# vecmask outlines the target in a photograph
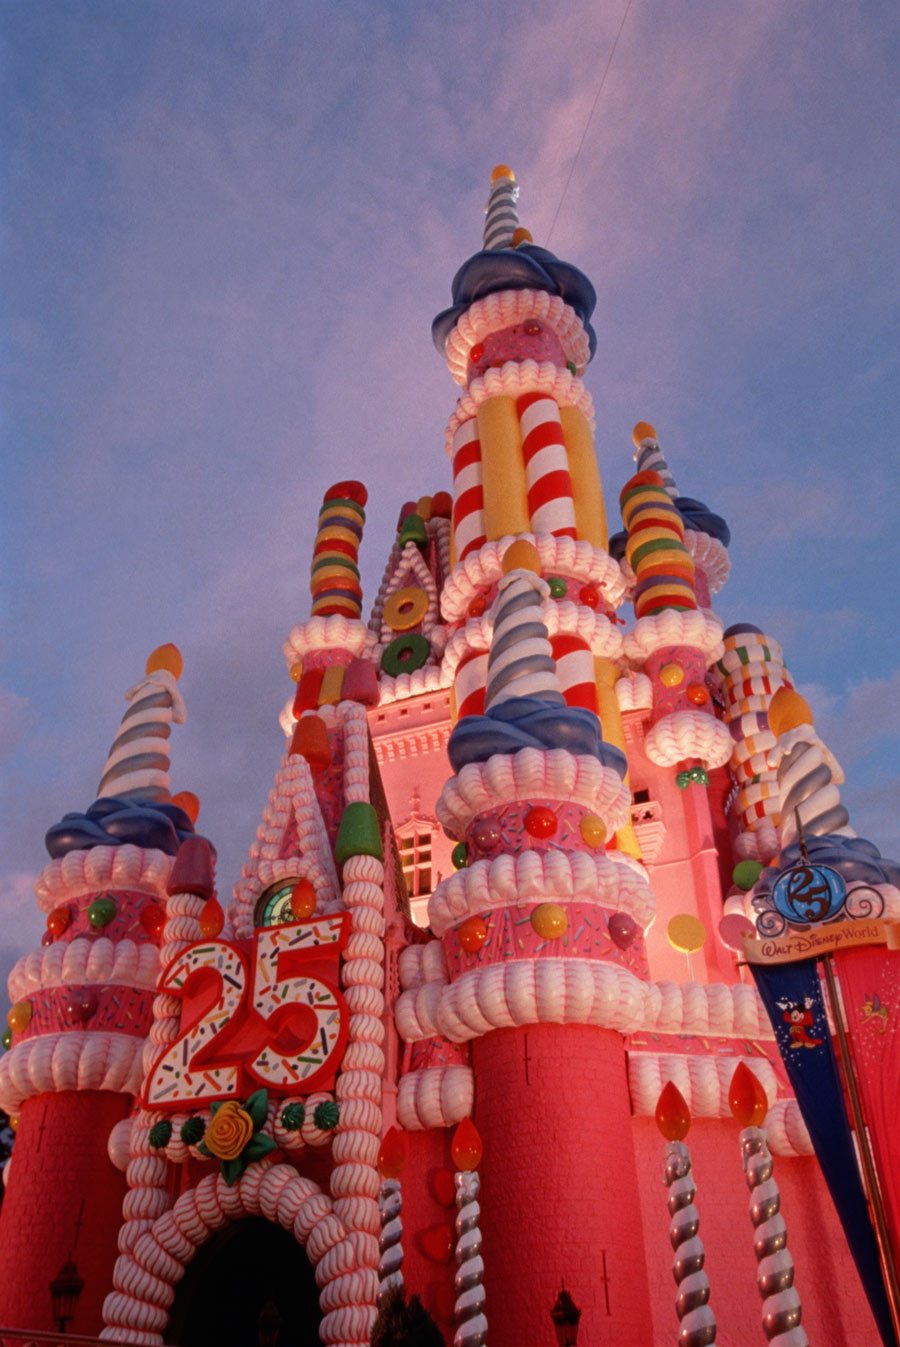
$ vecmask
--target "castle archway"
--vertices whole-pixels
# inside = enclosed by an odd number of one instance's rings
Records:
[[[259,1318],[274,1307],[273,1323],[280,1316],[277,1347],[319,1347],[319,1296],[313,1269],[305,1251],[290,1231],[259,1216],[242,1219],[217,1232],[198,1250],[176,1290],[165,1341],[199,1347],[255,1347],[260,1340]]]

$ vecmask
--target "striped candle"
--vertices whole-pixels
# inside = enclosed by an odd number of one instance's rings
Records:
[[[493,171],[484,227],[483,247],[486,251],[511,247],[513,235],[519,224],[516,204],[519,192],[513,171],[505,165],[498,165]]]
[[[314,617],[338,614],[351,618],[360,618],[362,595],[358,565],[358,552],[365,520],[364,506],[367,496],[365,488],[359,482],[340,482],[326,492],[320,514],[311,567],[310,591],[313,599],[311,613]]]
[[[514,569],[499,582],[488,668],[485,701],[486,709],[516,697],[535,697],[551,703],[564,704],[546,626],[542,620],[541,603],[549,594],[548,584],[533,572]]]
[[[484,509],[483,468],[478,422],[474,417],[459,426],[453,437],[452,450],[452,466],[454,482],[453,535],[456,562],[461,561],[472,551],[477,551],[486,541],[486,531]]]
[[[170,801],[169,744],[171,722],[183,723],[185,719],[184,705],[177,687],[182,665],[180,653],[172,644],[158,648],[147,660],[145,678],[125,694],[129,704],[114,738],[97,791],[98,796],[166,802]]]
[[[555,400],[542,394],[532,392],[517,399],[516,407],[521,426],[522,452],[526,475],[528,509],[533,532],[576,538],[576,527],[574,501],[559,408]]]

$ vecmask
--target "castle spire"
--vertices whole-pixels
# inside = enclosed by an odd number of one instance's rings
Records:
[[[511,247],[514,234],[519,225],[517,207],[519,191],[512,169],[500,163],[492,171],[489,197],[485,210],[486,215],[483,242],[485,251]]]

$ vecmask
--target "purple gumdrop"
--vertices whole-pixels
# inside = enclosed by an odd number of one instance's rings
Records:
[[[633,943],[639,933],[639,927],[637,923],[628,913],[616,912],[608,918],[608,931],[611,939],[620,949],[625,950]]]
[[[475,846],[482,852],[488,852],[494,849],[501,841],[501,831],[499,826],[494,820],[486,818],[478,821],[473,827],[471,837]]]
[[[79,993],[73,993],[67,1000],[64,1007],[67,1018],[76,1023],[83,1023],[92,1018],[97,1008],[97,997],[92,991],[86,990]]]

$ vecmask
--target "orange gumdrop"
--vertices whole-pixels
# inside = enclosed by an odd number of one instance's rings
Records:
[[[223,928],[225,919],[223,910],[216,897],[211,897],[203,906],[198,919],[201,931],[204,937],[211,938],[217,937]]]
[[[147,659],[145,669],[148,675],[156,671],[163,670],[170,672],[177,681],[183,671],[183,659],[177,646],[172,643],[166,643],[156,648]]]
[[[377,1163],[380,1174],[384,1179],[398,1178],[404,1170],[408,1157],[408,1135],[395,1126],[391,1126],[383,1138],[379,1152]]]
[[[481,1138],[471,1119],[466,1116],[459,1124],[455,1132],[451,1146],[451,1154],[458,1170],[465,1171],[477,1169],[483,1155],[483,1146]]]
[[[182,809],[190,818],[192,823],[196,823],[199,812],[200,804],[199,798],[192,791],[180,791],[173,797],[171,802]]]
[[[316,906],[316,892],[311,882],[307,879],[301,878],[292,889],[290,903],[292,914],[298,921],[307,919],[314,913]]]
[[[668,1141],[681,1141],[687,1135],[691,1122],[691,1116],[686,1100],[671,1080],[662,1088],[655,1111],[655,1119],[660,1132]]]
[[[734,1072],[729,1089],[728,1102],[733,1116],[743,1127],[760,1126],[764,1120],[769,1108],[767,1095],[759,1079],[744,1062],[740,1062]]]

